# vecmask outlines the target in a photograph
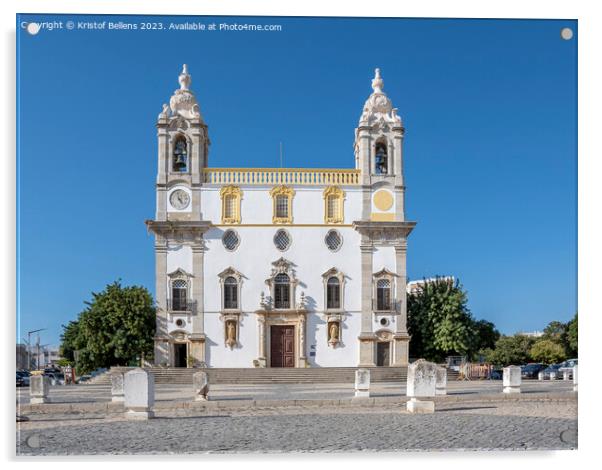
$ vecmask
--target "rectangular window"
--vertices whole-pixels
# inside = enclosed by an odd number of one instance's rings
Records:
[[[327,309],[340,309],[340,289],[339,285],[327,285]]]
[[[275,308],[283,309],[286,308],[290,308],[290,289],[289,285],[285,284],[281,285],[277,284],[274,289],[274,302]]]
[[[276,217],[283,218],[287,218],[288,216],[288,196],[280,195],[276,197]]]
[[[339,209],[339,198],[334,196],[330,196],[328,197],[327,206],[327,218],[330,219],[334,219],[338,217]]]
[[[238,295],[237,289],[237,285],[224,285],[224,309],[238,309],[237,293]]]
[[[390,287],[379,287],[377,290],[377,310],[382,311],[386,311],[391,310],[391,304]]]
[[[174,287],[172,290],[172,311],[187,311],[187,291],[186,287]]]
[[[227,219],[234,219],[235,217],[235,197],[233,196],[226,196],[224,202],[224,218]]]

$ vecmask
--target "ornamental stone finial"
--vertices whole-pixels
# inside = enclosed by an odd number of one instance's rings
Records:
[[[183,64],[182,72],[180,74],[178,78],[181,90],[189,90],[189,88],[191,81],[191,77],[189,73],[188,72],[187,64]]]
[[[375,76],[373,80],[372,81],[372,87],[375,93],[383,93],[383,89],[384,83],[381,77],[380,72],[380,68],[376,68],[375,71]]]

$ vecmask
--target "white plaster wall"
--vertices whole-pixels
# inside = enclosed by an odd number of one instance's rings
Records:
[[[248,186],[240,185],[243,194],[241,201],[241,224],[271,224],[273,213],[273,200],[269,193],[273,186]],[[292,205],[293,224],[324,224],[324,207],[323,192],[326,186],[307,187],[303,186],[290,186],[295,190]],[[202,187],[201,202],[201,211],[204,220],[209,220],[215,224],[221,223],[221,199],[219,194],[221,187],[208,187]],[[343,187],[346,194],[344,202],[344,224],[349,224],[361,218],[362,203],[361,196],[361,189],[357,187]]]
[[[325,245],[324,238],[330,227],[286,227],[293,240],[289,249],[283,253],[273,245],[273,236],[279,227],[252,227],[239,226],[234,227],[240,238],[240,244],[234,252],[228,252],[220,240],[227,227],[213,227],[206,234],[204,305],[205,311],[205,329],[210,357],[208,361],[212,367],[249,367],[258,355],[258,328],[254,312],[259,308],[260,292],[270,295],[266,281],[270,276],[273,262],[282,257],[292,262],[295,266],[296,276],[299,281],[295,302],[299,300],[301,292],[305,292],[309,311],[322,312],[324,307],[324,286],[322,274],[334,266],[346,275],[344,289],[344,308],[349,314],[343,326],[345,348],[324,348],[326,331],[320,315],[308,314],[308,327],[306,341],[306,354],[310,360],[310,344],[316,344],[317,365],[347,365],[352,366],[357,364],[357,337],[360,331],[359,313],[361,306],[361,289],[359,235],[352,227],[337,227],[343,238],[343,244],[339,251],[332,253]],[[240,346],[231,351],[223,345],[223,323],[218,319],[221,306],[221,289],[218,274],[229,267],[233,267],[244,276],[241,288],[241,306],[245,316],[240,329]]]
[[[373,273],[380,271],[384,268],[396,274],[396,268],[395,251],[394,247],[388,246],[378,246],[373,253]]]
[[[322,314],[313,314],[308,317],[306,340],[308,361],[312,367],[356,367],[359,361],[359,341],[357,339],[361,329],[361,316],[360,312],[353,312],[347,315],[342,323],[340,332],[341,338],[341,343],[334,348],[328,344],[327,323]],[[315,356],[310,355],[315,351]]]
[[[170,243],[167,252],[167,274],[171,273],[180,268],[190,274],[193,272],[192,259],[192,248],[187,245],[181,245]]]
[[[206,356],[206,362],[211,367],[215,367],[248,368],[253,367],[253,360],[258,358],[258,323],[255,313],[243,313],[240,318],[238,344],[231,349],[225,345],[225,341],[224,322],[220,320],[218,312],[205,312]]]
[[[282,257],[293,263],[299,284],[297,288],[296,297],[298,302],[301,291],[305,292],[310,309],[323,310],[324,294],[323,273],[334,267],[344,273],[346,277],[344,296],[345,309],[359,311],[361,307],[360,290],[360,269],[359,234],[351,227],[337,227],[343,239],[343,244],[337,252],[331,252],[326,246],[324,238],[331,227],[284,227],[293,240],[289,249],[283,252],[277,249],[273,242],[274,235],[280,227],[213,227],[205,235],[207,250],[205,254],[205,311],[219,311],[221,307],[221,291],[218,274],[230,266],[243,274],[241,293],[241,308],[246,311],[256,311],[259,307],[259,298],[262,291],[269,296],[269,289],[265,282],[271,276],[272,263]],[[232,253],[225,249],[221,240],[223,233],[229,228],[235,230],[240,238],[239,247]]]

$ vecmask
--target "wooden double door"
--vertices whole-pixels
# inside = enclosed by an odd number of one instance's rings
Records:
[[[270,331],[270,367],[295,367],[295,327],[292,325],[272,325]]]

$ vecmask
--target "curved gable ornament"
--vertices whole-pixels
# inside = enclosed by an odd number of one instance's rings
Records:
[[[167,276],[171,279],[189,279],[193,277],[193,275],[187,272],[181,268],[179,268],[172,272],[167,274]]]

